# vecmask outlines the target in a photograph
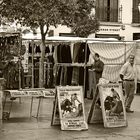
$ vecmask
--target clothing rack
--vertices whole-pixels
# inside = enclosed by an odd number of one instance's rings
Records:
[[[85,39],[81,38],[77,39],[79,40],[73,39],[75,40],[68,40],[65,39],[63,40],[64,39],[60,40],[55,39],[57,40],[53,39],[55,40],[50,40],[46,39],[46,44],[56,45],[57,44],[64,44],[68,45],[74,43],[80,42],[80,43],[84,42],[85,44]],[[87,64],[86,59],[84,63],[54,63],[54,67],[62,66],[71,67],[83,67],[85,72],[85,69],[86,71],[85,67],[90,66],[86,64],[86,62]],[[41,41],[39,40],[33,39],[29,39],[29,41],[35,43]],[[34,85],[34,76],[32,73],[32,85]],[[36,55],[32,53],[32,62],[34,59],[34,55]],[[85,80],[86,76],[84,73],[84,84],[85,82]],[[84,86],[85,89],[85,84],[82,86]],[[24,42],[24,39],[23,40]],[[87,45],[86,46],[87,48]],[[33,53],[33,50],[32,51]],[[86,55],[86,52],[85,53]],[[32,68],[33,70],[33,67]],[[33,86],[32,87],[33,89]]]

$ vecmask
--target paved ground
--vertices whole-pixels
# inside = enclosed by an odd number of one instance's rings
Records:
[[[15,102],[14,102],[10,119],[11,120],[5,121],[0,126],[2,126],[0,129],[0,140],[120,140],[140,140],[140,95],[135,95],[134,101],[132,107],[134,108],[135,112],[132,114],[127,114],[128,125],[127,127],[117,128],[111,128],[111,129],[103,127],[103,124],[91,124],[89,125],[89,129],[86,131],[62,131],[60,130],[60,126],[51,126],[51,120],[53,104],[53,99],[44,99],[41,105],[40,115],[39,119],[37,119],[33,117],[30,118],[30,100],[26,98],[22,99],[22,103],[20,105],[17,99]],[[85,105],[86,115],[87,115],[91,104],[91,100],[89,100],[85,99]],[[35,105],[39,102],[35,98],[33,111],[32,115],[36,115],[37,106]]]

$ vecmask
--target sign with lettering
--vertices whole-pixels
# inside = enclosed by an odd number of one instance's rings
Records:
[[[10,94],[11,97],[26,97],[30,96],[31,97],[41,97],[39,96],[48,97],[54,97],[55,95],[55,89],[29,89],[27,90],[7,90],[3,91],[7,94]]]
[[[123,97],[122,88],[121,84],[118,83],[114,84],[110,84],[112,83],[105,85],[99,85],[99,92],[101,104],[102,111],[104,123],[104,127],[118,127],[125,126],[127,125],[126,114],[125,108],[124,105]]]
[[[3,92],[9,93],[11,97],[24,97],[29,96],[28,93],[29,92],[17,90],[6,90]]]
[[[44,97],[55,97],[55,91],[56,93],[55,89],[44,89],[46,90],[42,90],[42,91],[44,95]]]
[[[41,90],[37,90],[35,91],[25,91],[27,92],[29,96],[33,97],[37,97],[44,96],[43,92]]]
[[[58,86],[57,89],[58,104],[59,110],[60,119],[61,125],[61,129],[64,130],[84,130],[88,129],[88,127],[85,118],[84,104],[83,95],[83,91],[82,86]]]

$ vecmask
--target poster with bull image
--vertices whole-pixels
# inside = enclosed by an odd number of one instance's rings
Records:
[[[61,126],[61,129],[64,130],[84,130],[88,129],[88,127],[85,118],[84,104],[83,95],[83,91],[82,86],[58,86],[57,89],[58,103]]]
[[[100,85],[99,87],[99,91],[101,104],[103,117],[104,123],[104,127],[118,127],[127,126],[126,113],[124,105],[124,101],[123,97],[122,88],[121,84],[117,83],[111,84],[112,83],[105,85]]]

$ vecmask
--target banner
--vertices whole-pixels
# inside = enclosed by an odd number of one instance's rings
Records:
[[[46,90],[42,90],[42,91],[44,95],[44,97],[48,97],[53,98],[55,97],[55,91],[56,93],[55,89],[44,89]]]
[[[57,87],[57,94],[58,100],[59,112],[61,125],[61,129],[64,130],[84,130],[88,129],[87,122],[86,124],[85,115],[84,106],[83,93],[82,86],[65,86],[61,87]]]
[[[4,93],[8,94],[8,92],[11,97],[16,97],[14,98],[18,97],[16,98],[21,97],[54,97],[55,95],[55,89],[30,89],[26,90],[22,89],[24,90],[5,90]]]
[[[99,90],[101,105],[103,117],[104,123],[104,127],[118,127],[125,126],[127,125],[126,114],[126,113],[124,105],[123,97],[122,88],[121,84],[117,83],[119,84],[111,84],[103,85],[99,85]]]
[[[41,97],[42,96],[43,98],[44,95],[42,91],[43,90],[38,90],[34,91],[30,90],[32,91],[22,91],[25,92],[30,96],[33,97]]]

